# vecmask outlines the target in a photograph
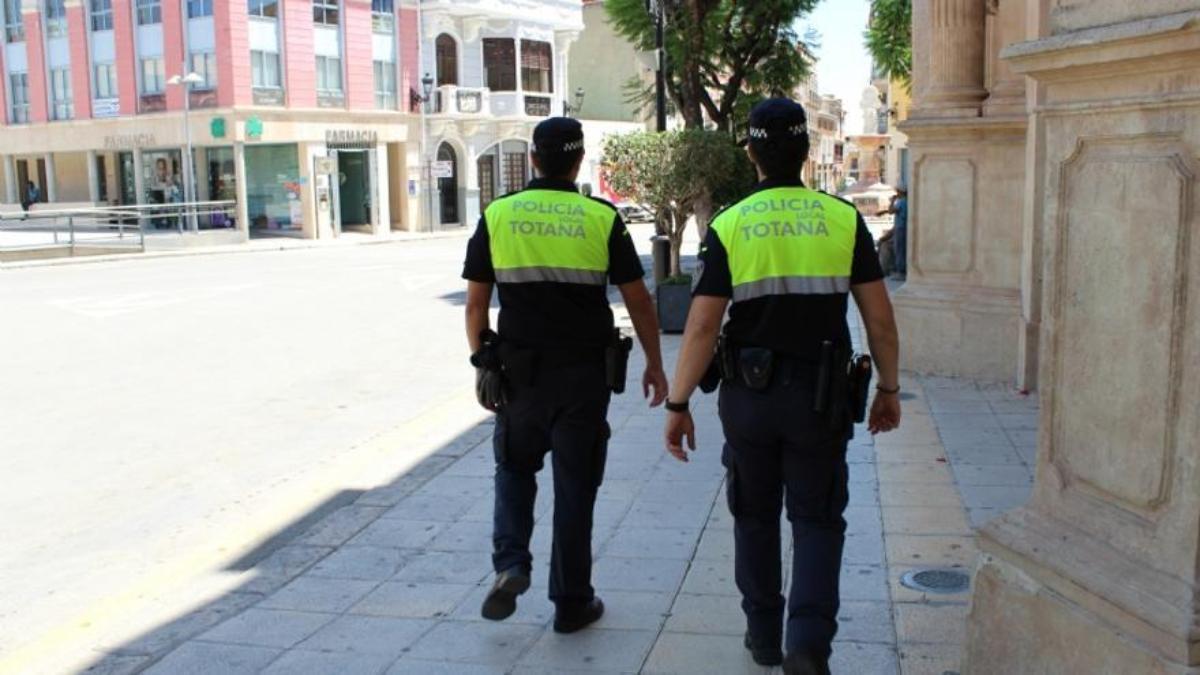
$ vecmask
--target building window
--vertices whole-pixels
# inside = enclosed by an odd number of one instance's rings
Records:
[[[25,37],[23,21],[21,12],[22,0],[3,0],[4,4],[5,30],[5,40],[10,43],[20,42],[24,41]]]
[[[316,56],[316,88],[319,93],[329,93],[340,94],[342,90],[342,71],[340,58],[321,56]]]
[[[208,17],[213,15],[213,0],[188,0],[187,4],[188,8],[188,18],[194,18]]]
[[[50,70],[51,89],[53,108],[52,113],[52,120],[68,120],[73,118],[74,114],[72,93],[69,68],[56,68]]]
[[[93,32],[113,30],[112,0],[91,0],[90,5],[91,28]]]
[[[337,26],[339,23],[339,11],[338,0],[313,0],[313,18],[314,24],[322,25]]]
[[[549,93],[553,92],[553,65],[552,48],[550,43],[537,41],[523,41],[521,45],[521,76],[523,89],[528,92]]]
[[[248,14],[253,17],[274,18],[278,18],[278,0],[248,0]]]
[[[108,99],[117,98],[119,94],[117,82],[117,73],[115,64],[111,63],[97,63],[94,68],[95,99]]]
[[[210,90],[215,88],[217,80],[217,69],[216,54],[212,52],[196,52],[189,55],[189,72],[198,74],[203,78],[203,82],[194,84],[192,88],[195,90]]]
[[[487,87],[493,91],[515,91],[517,87],[515,47],[513,38],[483,38],[483,44],[485,79]]]
[[[46,23],[46,33],[49,38],[62,37],[66,36],[67,32],[67,27],[66,12],[64,0],[46,0],[45,4],[44,15]]]
[[[163,59],[160,57],[141,59],[141,94],[158,94],[163,93],[165,83]]]
[[[446,85],[458,85],[458,75],[457,43],[451,36],[446,34],[441,34],[435,40],[437,85],[440,86]]]
[[[14,124],[29,123],[29,98],[27,73],[10,73],[10,91],[11,95],[10,112],[10,121]]]
[[[374,61],[375,104],[377,109],[395,110],[396,105],[396,74],[395,63],[380,61]]]
[[[162,23],[160,0],[136,0],[137,21],[138,25],[150,25]]]
[[[252,77],[252,86],[260,88],[280,88],[279,53],[252,50],[251,55]]]
[[[394,0],[372,0],[372,24],[374,32],[384,34],[392,34],[394,30],[395,15],[394,14]]]

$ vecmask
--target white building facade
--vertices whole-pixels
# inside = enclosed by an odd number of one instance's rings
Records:
[[[474,225],[485,206],[505,193],[522,188],[532,175],[528,150],[534,126],[545,118],[564,114],[571,98],[568,92],[568,51],[583,29],[582,8],[579,0],[428,0],[422,2],[422,74],[432,85],[426,105],[423,158],[434,181],[427,208],[435,230]]]

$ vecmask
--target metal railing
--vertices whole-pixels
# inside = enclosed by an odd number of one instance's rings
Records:
[[[27,212],[0,212],[0,260],[13,257],[14,252],[29,252],[41,249],[64,249],[66,254],[73,256],[83,248],[91,253],[145,251],[147,236],[196,234],[206,231],[235,229],[236,201],[206,201],[200,202],[34,210]]]

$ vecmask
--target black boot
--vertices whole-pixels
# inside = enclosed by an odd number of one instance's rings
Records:
[[[783,662],[783,671],[785,675],[830,675],[827,658],[820,658],[808,652],[802,650],[790,651]]]
[[[530,579],[529,572],[520,567],[514,567],[497,574],[494,584],[483,602],[481,613],[483,618],[495,621],[505,620],[516,611],[516,598],[530,587]]]
[[[585,605],[569,608],[559,607],[556,612],[553,629],[556,633],[572,633],[582,629],[598,620],[604,614],[604,605],[599,597],[595,597]]]
[[[755,663],[762,666],[776,666],[782,664],[784,661],[782,652],[777,641],[773,644],[769,644],[764,641],[754,640],[748,630],[744,637],[744,645],[750,652]]]

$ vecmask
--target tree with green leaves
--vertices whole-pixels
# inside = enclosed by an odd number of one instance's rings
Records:
[[[871,13],[869,25],[864,35],[866,46],[880,71],[885,75],[909,85],[912,77],[912,13],[911,0],[872,0]]]
[[[743,119],[751,106],[762,98],[774,95],[789,95],[808,73],[813,58],[795,32],[796,21],[815,7],[820,0],[652,0],[661,4],[665,21],[664,46],[667,57],[667,94],[688,128],[702,128],[706,119],[720,129],[731,133],[736,120]],[[655,47],[655,19],[645,0],[606,0],[605,7],[615,30],[641,50],[652,51]],[[643,104],[653,101],[653,90],[640,87],[633,99]]]
[[[643,204],[653,212],[671,243],[670,275],[681,275],[681,246],[687,222],[701,204],[714,203],[721,206],[734,202],[746,195],[752,187],[755,175],[751,163],[729,134],[701,129],[690,129],[663,133],[639,132],[609,136],[604,143],[603,169],[613,190],[629,200]]]

